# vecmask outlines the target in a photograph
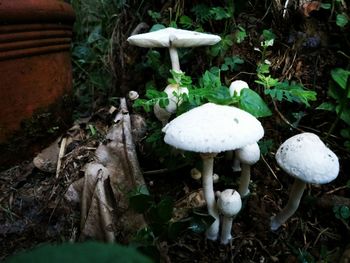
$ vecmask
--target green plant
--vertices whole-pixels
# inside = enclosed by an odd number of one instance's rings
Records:
[[[331,18],[334,13],[335,15],[335,19],[336,25],[340,27],[340,28],[344,28],[349,22],[349,17],[346,11],[347,8],[345,2],[342,0],[333,0],[330,2],[326,1],[321,4],[321,8],[328,10],[330,10],[330,16]]]
[[[158,201],[146,191],[143,186],[129,194],[129,204],[132,209],[139,213],[143,213],[147,220],[149,227],[146,227],[138,231],[132,242],[148,255],[155,259],[159,256],[156,247],[156,242],[164,240],[172,240],[176,238],[185,231],[190,230],[197,233],[201,233],[205,231],[208,226],[211,225],[214,219],[209,215],[194,211],[190,216],[179,221],[174,221],[173,219],[174,201],[169,197],[163,197]]]
[[[39,263],[49,261],[53,263],[60,263],[65,262],[69,263],[98,262],[104,263],[118,261],[118,262],[133,263],[151,263],[152,261],[147,257],[143,255],[135,249],[130,247],[126,247],[116,244],[106,244],[94,242],[88,242],[84,243],[74,243],[76,244],[69,243],[58,245],[45,245],[34,249],[30,251],[20,253],[6,260],[7,263],[35,262]]]
[[[301,103],[309,107],[309,101],[315,101],[317,93],[313,91],[306,90],[302,84],[292,81],[290,82],[286,80],[285,81],[281,81],[277,78],[272,77],[270,74],[270,63],[267,58],[270,52],[269,52],[268,48],[273,46],[275,41],[276,36],[272,31],[268,30],[264,30],[261,37],[263,39],[260,44],[261,47],[254,49],[261,53],[261,60],[258,64],[257,69],[257,78],[256,83],[264,87],[264,94],[268,95],[274,100],[280,101],[285,100],[289,102],[294,102]]]
[[[348,206],[344,205],[337,205],[333,207],[333,211],[336,218],[343,220],[347,222],[349,221],[350,217],[350,208]]]
[[[332,133],[336,127],[339,121],[342,120],[346,126],[342,129],[341,129],[340,133],[345,140],[344,145],[346,148],[350,150],[350,71],[342,68],[336,68],[331,71],[331,76],[333,81],[330,82],[328,92],[329,97],[331,97],[333,101],[324,102],[316,108],[320,110],[324,110],[336,113],[337,116],[335,120],[332,124],[328,132],[328,135]]]

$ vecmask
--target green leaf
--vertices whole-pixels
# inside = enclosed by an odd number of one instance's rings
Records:
[[[160,24],[154,24],[149,31],[150,32],[158,31],[159,30],[167,28],[163,25],[161,24]]]
[[[196,20],[200,22],[201,23],[205,22],[211,19],[212,15],[210,12],[210,8],[208,5],[201,3],[199,4],[194,5],[192,9],[191,10],[195,15],[196,16]]]
[[[344,205],[342,207],[341,205],[339,212],[340,212],[340,216],[344,219],[346,219],[350,218],[350,211],[349,207],[348,207]]]
[[[260,96],[259,94],[254,91],[250,89],[243,89],[241,92],[239,105],[240,103],[240,108],[250,113],[256,117],[262,117],[271,116],[272,114],[271,110],[268,107],[264,101]]]
[[[336,17],[336,24],[340,27],[344,27],[348,24],[349,20],[346,14],[344,13],[340,13],[342,14],[337,14]]]
[[[345,90],[346,89],[347,79],[348,79],[350,75],[350,71],[342,69],[343,68],[336,68],[331,71],[331,73],[332,79],[343,89]],[[348,95],[349,98],[350,94],[350,92]]]
[[[321,3],[321,8],[329,10],[327,9],[331,9],[331,6],[333,6],[329,3]]]
[[[243,27],[239,26],[235,32],[234,36],[235,35],[236,44],[237,42],[238,44],[243,42],[247,36],[246,30]]]
[[[341,136],[347,139],[350,139],[350,127],[346,129],[342,129],[340,132]],[[349,181],[350,183],[350,180]]]
[[[154,202],[153,198],[149,195],[145,194],[139,194],[141,193],[137,194],[136,194],[129,197],[129,206],[134,210],[139,213],[145,213],[151,206]]]
[[[324,110],[334,112],[336,107],[333,103],[329,102],[325,102],[321,104],[315,109],[320,110]]]
[[[340,118],[342,120],[348,125],[350,126],[350,107],[345,107],[342,112]],[[336,111],[339,116],[340,105],[339,104],[336,108]]]
[[[215,218],[210,215],[197,212],[193,212],[193,214],[190,220],[189,227],[189,229],[196,233],[201,233],[205,232],[208,227],[215,221]]]
[[[232,15],[226,8],[220,7],[212,7],[209,12],[213,17],[214,20],[220,20],[227,19],[232,17]]]
[[[99,40],[104,39],[104,37],[102,35],[102,29],[101,25],[99,25],[95,27],[88,37],[87,42],[87,43],[91,44]]]
[[[11,263],[26,263],[30,262],[43,263],[49,262],[54,263],[81,263],[98,262],[105,263],[119,261],[117,262],[130,263],[150,263],[153,261],[139,253],[136,249],[115,244],[111,244],[92,242],[87,242],[83,243],[68,243],[60,245],[46,245],[39,247],[27,252],[23,252],[8,259],[4,262]]]
[[[244,60],[237,56],[233,56],[231,57],[225,57],[224,62],[224,63],[221,67],[221,69],[225,71],[229,69],[232,71],[238,71],[240,67],[239,66],[244,63]]]
[[[231,103],[232,99],[232,98],[230,95],[229,90],[228,88],[224,86],[220,86],[211,90],[211,91],[207,96],[208,101],[216,104],[227,105]]]
[[[184,28],[188,29],[192,27],[193,25],[193,20],[188,16],[183,15],[182,17],[181,15],[179,22]]]
[[[157,204],[150,209],[149,213],[150,219],[151,217],[152,222],[159,223],[165,223],[169,221],[172,217],[174,203],[173,199],[169,197],[165,197]]]

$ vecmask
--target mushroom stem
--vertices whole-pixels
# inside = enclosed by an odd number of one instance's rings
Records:
[[[232,238],[231,231],[232,227],[233,217],[231,217],[223,216],[222,222],[221,239],[221,244],[227,245],[229,242]]]
[[[204,197],[207,205],[208,213],[216,219],[212,224],[207,230],[206,235],[208,239],[212,240],[216,240],[218,236],[219,230],[220,220],[216,205],[214,189],[213,188],[213,171],[214,157],[218,154],[214,153],[208,153],[204,154],[200,154],[203,161],[202,182],[203,185]]]
[[[173,70],[179,72],[181,72],[180,67],[179,59],[177,50],[176,48],[171,46],[170,48],[169,46],[169,51],[172,67]]]
[[[249,186],[251,175],[250,169],[251,171],[251,169],[249,164],[242,163],[241,166],[241,173],[240,180],[239,191],[238,191],[242,198],[246,197],[250,192],[249,190]]]
[[[283,224],[294,214],[298,207],[302,197],[304,190],[306,186],[306,183],[296,178],[294,182],[290,191],[288,203],[287,204],[280,213],[275,216],[274,215],[271,219],[270,226],[271,230],[276,230]]]
[[[238,172],[241,171],[240,162],[240,160],[239,159],[235,157],[233,161],[233,164],[232,169],[234,172]]]

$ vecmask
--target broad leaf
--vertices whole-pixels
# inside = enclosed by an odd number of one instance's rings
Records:
[[[250,113],[256,117],[262,117],[271,116],[272,114],[271,110],[268,107],[264,101],[260,96],[259,94],[254,91],[250,89],[243,89],[241,92],[239,105],[240,103],[240,108]]]
[[[112,262],[135,263],[151,263],[152,261],[148,258],[142,255],[135,249],[115,244],[106,244],[94,242],[87,242],[85,243],[77,243],[73,244],[69,243],[60,245],[48,245],[42,246],[27,252],[23,252],[5,261],[8,263],[27,263],[29,262],[44,263],[48,262],[53,263],[83,263],[96,262],[105,263]]]

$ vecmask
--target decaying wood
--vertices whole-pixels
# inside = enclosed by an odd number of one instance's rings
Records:
[[[107,143],[99,146],[96,150],[96,161],[85,165],[85,176],[71,185],[66,194],[66,198],[71,201],[80,203],[81,209],[81,232],[80,239],[92,238],[109,242],[117,241],[123,243],[129,242],[131,238],[138,230],[146,225],[145,221],[142,215],[136,213],[129,208],[128,195],[131,191],[141,186],[145,186],[145,182],[142,175],[137,158],[135,146],[132,135],[132,129],[131,122],[125,99],[121,99],[120,108],[113,125],[106,136]]]

